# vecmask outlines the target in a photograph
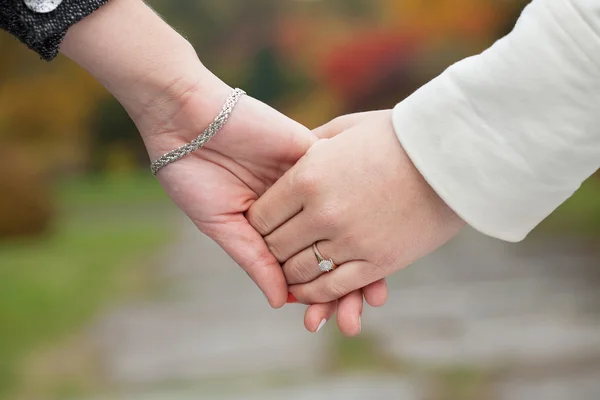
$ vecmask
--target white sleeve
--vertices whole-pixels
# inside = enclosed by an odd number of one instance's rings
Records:
[[[399,139],[417,168],[437,193],[470,225],[485,234],[508,241],[521,241],[531,230],[577,190],[583,181],[600,167],[600,0],[534,0],[524,11],[513,32],[479,55],[460,61],[395,107],[393,115],[394,126]]]

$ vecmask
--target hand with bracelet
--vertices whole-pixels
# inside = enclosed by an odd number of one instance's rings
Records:
[[[215,137],[205,143],[204,148],[177,159],[157,173],[157,177],[171,198],[203,232],[216,241],[249,275],[264,293],[272,307],[282,307],[288,299],[288,288],[279,263],[268,250],[262,237],[250,225],[244,215],[252,203],[308,150],[316,140],[309,130],[266,105],[248,96],[238,94],[226,109],[221,110],[233,91],[203,66],[190,44],[163,21],[142,0],[85,0],[80,2],[55,0],[26,1],[8,5],[0,4],[0,17],[10,12],[23,14],[23,20],[30,18],[31,30],[43,39],[34,42],[35,34],[21,36],[20,27],[0,18],[0,26],[18,37],[48,60],[54,57],[62,34],[67,33],[60,44],[60,51],[86,69],[106,87],[126,109],[138,128],[153,161],[164,155],[191,142],[210,126],[218,128]],[[362,306],[361,291],[340,301],[341,309],[357,314],[347,321],[355,320]],[[371,302],[378,306],[386,297],[386,285],[377,284],[364,289],[367,299],[379,299]],[[320,320],[335,310],[337,302],[322,305],[314,317],[317,321],[311,330],[316,331]],[[219,113],[228,117],[216,125],[211,123]],[[340,323],[341,331],[351,331],[353,327],[344,326],[343,318]]]

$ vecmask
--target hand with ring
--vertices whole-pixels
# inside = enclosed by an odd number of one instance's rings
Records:
[[[263,235],[269,249],[282,265],[291,292],[299,302],[312,305],[307,310],[305,324],[309,330],[325,315],[330,317],[335,309],[330,302],[348,296],[359,298],[358,289],[381,284],[383,278],[403,268],[442,245],[460,231],[464,223],[431,188],[414,166],[398,140],[392,125],[391,110],[350,115],[339,118],[313,132],[321,139],[261,197],[254,203],[247,213],[250,224]],[[338,314],[343,311],[344,303],[340,300]],[[365,291],[365,299],[371,304],[369,292]],[[382,299],[375,299],[374,305],[381,305]]]

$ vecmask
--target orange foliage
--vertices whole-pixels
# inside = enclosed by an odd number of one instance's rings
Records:
[[[39,234],[49,226],[53,212],[49,199],[49,177],[54,170],[72,168],[86,159],[87,123],[96,101],[104,92],[100,85],[74,64],[64,59],[49,64],[42,61],[33,53],[3,32],[0,36],[0,47],[5,58],[0,63],[0,172],[0,190],[2,194],[0,204],[0,237]]]
[[[389,25],[401,28],[409,27],[419,29],[425,36],[434,41],[446,37],[481,38],[489,38],[491,33],[495,32],[499,25],[505,22],[507,13],[511,8],[511,1],[500,2],[496,1],[468,0],[439,0],[433,1],[411,0],[381,0],[382,14]]]
[[[99,97],[105,93],[104,89],[84,71],[69,61],[63,59],[51,64],[40,61],[37,56],[10,38],[7,40],[10,62],[2,67],[5,73],[0,81],[0,140],[3,144],[16,143],[31,153],[31,161],[47,168],[54,168],[60,161],[62,168],[81,162],[79,153],[84,153],[87,136],[87,123]]]
[[[1,146],[0,151],[0,170],[5,172],[0,174],[0,218],[0,239],[8,237],[36,235],[44,232],[49,226],[53,212],[50,200],[49,183],[40,169],[33,166],[29,155],[17,146]]]

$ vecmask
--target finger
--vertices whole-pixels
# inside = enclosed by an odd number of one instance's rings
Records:
[[[319,263],[311,245],[289,259],[283,265],[283,271],[289,285],[301,284],[311,282],[324,273],[319,269]],[[325,259],[332,259],[337,266],[350,260],[348,257],[348,252],[340,248],[334,243],[327,240],[317,242],[317,247],[319,251]]]
[[[323,304],[318,304],[310,305],[307,309],[305,313],[304,323],[307,330],[314,333],[318,332],[333,315],[335,313],[337,306],[337,301],[327,303]]]
[[[385,112],[385,110],[380,111],[375,111],[351,114],[338,117],[327,123],[313,130],[313,134],[320,139],[331,138],[356,125],[365,121],[366,114],[372,115],[379,112]]]
[[[301,211],[303,203],[303,198],[294,187],[291,177],[293,168],[272,185],[273,186],[257,199],[246,213],[246,217],[252,227],[263,236],[268,235],[278,227],[293,217]]]
[[[309,247],[314,243],[328,236],[332,233],[327,227],[322,227],[318,225],[308,211],[303,210],[275,230],[264,239],[271,252],[280,262],[284,262],[294,255]]]
[[[366,286],[362,289],[364,297],[366,301],[370,306],[375,307],[379,307],[383,306],[386,302],[388,297],[388,291],[387,284],[385,279],[381,279]]]
[[[345,336],[352,337],[358,335],[361,331],[361,316],[363,308],[363,294],[360,288],[339,299],[337,313],[337,323],[340,330]]]
[[[214,231],[209,232],[211,237],[240,265],[263,292],[273,308],[279,308],[285,305],[288,294],[287,285],[280,264],[269,251],[261,235],[253,229],[241,214],[240,220],[216,225]]]
[[[290,286],[289,290],[299,302],[305,304],[326,303],[342,297],[353,291],[361,288],[383,278],[386,274],[382,269],[366,261],[351,261],[339,266],[336,270],[322,275],[314,281],[305,284]]]

